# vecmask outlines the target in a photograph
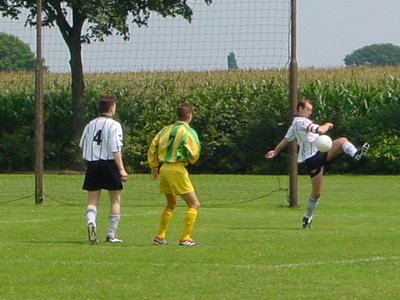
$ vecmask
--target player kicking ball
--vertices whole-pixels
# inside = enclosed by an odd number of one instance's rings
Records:
[[[266,158],[271,159],[277,156],[281,150],[285,148],[291,141],[296,141],[299,147],[298,154],[298,163],[305,163],[308,172],[311,180],[311,192],[304,215],[302,224],[303,228],[310,228],[312,221],[314,212],[322,191],[322,186],[324,166],[334,158],[343,152],[358,160],[369,150],[369,144],[365,143],[358,149],[345,137],[341,137],[334,140],[330,149],[326,152],[319,152],[315,144],[319,135],[323,135],[333,127],[333,123],[327,123],[320,125],[314,123],[308,118],[311,116],[313,107],[311,100],[305,99],[298,102],[297,107],[297,113],[292,123],[283,139],[278,144],[275,149],[270,151],[265,154]]]
[[[86,162],[86,172],[83,187],[88,192],[87,196],[86,219],[89,242],[93,244],[98,243],[97,231],[96,229],[97,207],[99,202],[102,189],[108,190],[110,199],[109,225],[106,237],[106,242],[113,243],[122,243],[123,241],[117,238],[116,234],[120,219],[120,212],[121,194],[123,187],[123,182],[128,179],[128,175],[124,168],[121,151],[123,144],[122,129],[120,123],[112,119],[116,110],[116,104],[114,98],[110,96],[102,96],[99,102],[99,116],[88,123],[85,128],[81,137],[79,146],[82,148],[82,154],[83,158]]]

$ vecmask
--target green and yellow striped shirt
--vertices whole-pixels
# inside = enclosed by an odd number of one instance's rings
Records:
[[[190,127],[188,123],[179,121],[174,124],[165,127],[159,131],[152,141],[147,152],[148,162],[151,169],[157,168],[162,163],[171,163],[180,162],[185,164],[194,164],[198,159],[200,155],[201,145],[196,131]]]

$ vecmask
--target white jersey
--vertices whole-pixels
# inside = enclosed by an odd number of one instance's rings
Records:
[[[91,121],[86,126],[81,137],[79,145],[82,149],[82,156],[85,161],[114,160],[113,152],[121,152],[123,144],[122,141],[122,129],[120,123],[109,117],[104,116],[100,116]]]
[[[315,146],[315,141],[318,136],[317,132],[319,128],[319,124],[315,124],[307,118],[303,117],[295,117],[292,123],[285,136],[285,139],[292,141],[296,140],[297,144],[299,145],[298,158],[298,163],[302,163],[308,158],[313,156],[318,151]]]

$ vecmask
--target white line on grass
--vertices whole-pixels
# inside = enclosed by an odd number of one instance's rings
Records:
[[[307,262],[291,263],[270,265],[266,264],[237,264],[231,265],[235,268],[246,269],[267,269],[274,270],[295,268],[306,267],[318,266],[331,265],[351,265],[363,263],[372,263],[382,261],[391,261],[400,260],[400,256],[372,256],[374,257],[356,259],[344,260],[317,261],[313,262]],[[151,264],[157,267],[165,267],[172,264],[160,263],[153,263]],[[214,263],[213,266],[217,266]]]
[[[273,265],[251,264],[239,265],[235,264],[230,266],[235,268],[258,269],[263,269],[276,270],[296,268],[305,267],[320,266],[329,265],[351,265],[363,263],[371,263],[385,261],[395,261],[400,260],[400,256],[372,256],[374,257],[356,259],[344,260],[319,261],[306,263],[300,262],[301,263],[279,264]],[[53,265],[85,265],[89,262],[76,260],[72,261],[55,260],[53,261],[49,261],[46,263]],[[125,266],[125,262],[105,261],[93,261],[89,264],[100,266],[111,266],[115,267],[120,266]],[[181,264],[173,262],[171,263],[153,263],[155,262],[149,264],[155,267],[162,267],[181,266]],[[21,264],[32,263],[34,262],[20,259],[4,259],[3,263],[17,263]],[[141,265],[147,263],[139,262],[135,263]],[[215,267],[216,263],[211,265]],[[204,262],[200,264],[205,265]],[[223,265],[226,267],[230,265]]]
[[[322,266],[325,265],[351,265],[363,263],[370,263],[382,261],[395,260],[400,260],[400,256],[386,256],[388,257],[380,256],[372,256],[374,257],[356,259],[344,260],[319,261],[311,262],[290,263],[286,264],[266,265],[239,265],[236,267],[245,268],[251,268],[258,267],[256,268],[278,269],[286,269],[302,267]]]

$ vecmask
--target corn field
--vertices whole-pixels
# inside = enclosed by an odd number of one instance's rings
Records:
[[[283,70],[263,71],[194,72],[89,74],[85,76],[86,89],[85,94],[86,104],[85,117],[88,121],[96,115],[97,101],[100,95],[111,94],[117,99],[117,118],[124,126],[124,159],[131,172],[147,172],[146,152],[149,141],[161,127],[175,121],[175,106],[181,102],[189,102],[195,107],[192,125],[199,134],[202,144],[202,157],[192,171],[196,173],[271,174],[287,172],[285,153],[281,156],[273,166],[265,164],[263,154],[277,143],[285,133],[288,125],[288,73]],[[400,112],[400,69],[395,67],[375,68],[308,69],[299,71],[299,98],[311,98],[314,103],[313,120],[317,122],[331,121],[335,125],[331,137],[346,136],[356,144],[368,141],[372,147],[365,160],[356,165],[344,160],[332,168],[331,172],[346,172],[376,174],[389,174],[398,173],[400,152],[399,139],[400,122],[398,117]],[[1,73],[0,117],[2,124],[0,135],[0,172],[32,171],[34,152],[33,148],[35,109],[34,73]],[[77,142],[69,137],[71,125],[71,86],[69,74],[49,74],[44,75],[45,113],[45,168],[49,170],[71,169],[81,160]]]

